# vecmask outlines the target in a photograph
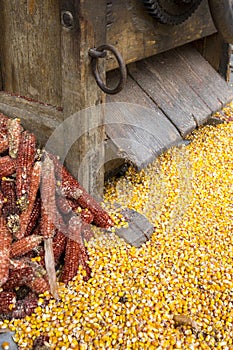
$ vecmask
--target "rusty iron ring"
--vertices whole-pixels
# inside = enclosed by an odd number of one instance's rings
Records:
[[[93,61],[91,61],[93,74],[95,78],[97,84],[101,89],[103,91],[108,94],[116,94],[122,90],[126,82],[127,73],[125,64],[122,57],[118,51],[114,46],[107,44],[105,44],[98,47],[93,49],[93,48],[89,50],[89,56],[91,56],[92,60]],[[98,68],[98,59],[106,56],[106,51],[108,51],[112,52],[118,62],[120,74],[120,78],[118,83],[115,88],[110,88],[105,85],[100,76]]]

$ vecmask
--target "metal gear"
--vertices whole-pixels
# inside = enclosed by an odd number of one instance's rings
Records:
[[[145,7],[149,14],[159,22],[165,24],[172,25],[176,25],[181,23],[188,19],[195,11],[201,2],[203,0],[143,0]]]

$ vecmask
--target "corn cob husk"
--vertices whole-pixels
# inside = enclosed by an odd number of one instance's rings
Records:
[[[47,272],[49,286],[50,287],[46,289],[49,290],[55,299],[58,299],[58,289],[56,276],[55,265],[54,255],[53,248],[52,237],[51,237],[44,239],[44,247],[45,255],[44,259],[45,263],[45,267]]]
[[[0,251],[1,249],[0,257],[1,255],[0,274],[0,288],[7,280],[9,275],[10,259],[10,250],[12,239],[12,235],[8,229],[7,227],[5,218],[1,217],[0,218],[0,238],[1,244]]]
[[[54,166],[52,160],[48,156],[46,152],[44,152],[44,159],[42,165],[41,188],[41,201],[42,199],[41,208],[41,225],[42,235],[46,238],[53,237],[55,228],[56,214],[57,210],[56,205],[55,193],[56,195],[55,186],[55,181]]]
[[[18,257],[24,255],[37,247],[42,241],[43,237],[38,235],[32,235],[25,237],[13,243],[11,247],[10,257],[13,258]]]
[[[1,292],[0,293],[0,313],[6,313],[10,312],[10,311],[14,306],[15,308],[16,302],[16,294],[13,292],[3,291]]]
[[[68,171],[59,161],[54,155],[49,155],[54,162],[55,170],[56,175],[60,184],[60,191],[64,196],[68,198],[77,200],[78,204],[83,208],[87,208],[91,211],[94,216],[94,223],[99,226],[104,228],[108,228],[115,225],[112,220],[106,211],[102,208],[100,204],[94,200],[79,183]]]
[[[16,169],[16,160],[13,159],[7,155],[0,158],[0,178],[9,176],[15,173]]]
[[[18,150],[20,142],[20,138],[22,131],[23,133],[23,128],[20,124],[20,119],[16,118],[14,119],[10,119],[7,124],[7,131],[9,146],[9,153],[10,157],[15,158],[17,158]]]
[[[16,176],[16,190],[18,202],[20,207],[22,211],[26,209],[28,205],[28,198],[31,180],[31,176],[34,162],[36,154],[36,142],[35,135],[27,131],[23,131],[21,135],[20,140],[18,151],[18,156],[16,160],[17,161]]]
[[[5,218],[10,215],[19,214],[19,210],[17,206],[17,200],[16,193],[15,182],[13,179],[7,178],[3,178],[1,182],[1,190],[5,199],[4,204],[2,209],[2,213]]]
[[[21,239],[22,238],[26,235],[26,231],[32,217],[32,214],[37,195],[38,189],[39,189],[41,173],[41,162],[35,162],[33,166],[31,177],[31,184],[29,193],[28,198],[29,202],[27,208],[21,213],[20,218],[20,227],[18,231],[15,235],[17,239]]]

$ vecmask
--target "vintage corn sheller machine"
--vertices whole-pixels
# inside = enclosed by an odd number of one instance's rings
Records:
[[[26,128],[34,131],[41,144],[45,144],[54,130],[71,115],[76,113],[75,125],[85,130],[72,147],[67,157],[67,165],[76,176],[82,162],[82,169],[79,173],[80,180],[91,193],[97,184],[102,189],[104,172],[109,173],[125,161],[130,161],[140,168],[146,165],[165,149],[177,143],[196,127],[206,122],[211,115],[232,99],[233,95],[225,80],[227,80],[230,49],[229,44],[233,40],[232,0],[127,0],[99,1],[81,0],[52,0],[48,1],[30,0],[25,1],[18,6],[18,0],[0,0],[1,17],[0,58],[0,111],[12,117],[19,117]],[[56,142],[56,153],[62,153],[66,135]],[[104,104],[104,102],[125,102],[119,103]],[[86,107],[97,106],[86,111]],[[139,109],[134,103],[141,105]],[[126,67],[128,75],[126,82]]]

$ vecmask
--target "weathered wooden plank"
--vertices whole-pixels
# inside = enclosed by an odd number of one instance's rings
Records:
[[[106,133],[110,140],[108,146],[113,148],[117,157],[122,158],[133,163],[139,169],[141,169],[153,161],[157,156],[170,147],[175,145],[181,140],[181,136],[175,127],[163,113],[150,99],[140,87],[128,76],[127,85],[123,91],[117,95],[108,97],[108,104],[106,104]]]
[[[163,56],[158,55],[139,62],[134,65],[129,67],[130,74],[139,85],[158,106],[176,127],[183,137],[190,132],[197,126],[193,115],[193,101],[187,93],[181,76],[178,80],[173,78],[174,72],[172,65],[166,66],[166,64],[163,65]]]
[[[113,0],[108,2],[107,35],[107,42],[116,46],[121,53],[124,59],[127,64],[159,53],[198,39],[209,35],[216,32],[209,10],[208,0],[203,0],[196,12],[186,21],[180,25],[172,26],[161,24],[154,21],[145,11],[142,1],[134,0],[127,1],[123,0]],[[117,65],[115,60],[110,56],[106,66],[108,70],[115,69]]]
[[[222,37],[219,33],[215,33],[215,34],[205,37],[195,42],[195,46],[201,54],[211,65],[224,79],[224,80],[229,81],[230,77],[230,69],[229,65],[231,53],[231,45],[225,42]]]
[[[145,216],[131,209],[125,209],[120,212],[128,223],[128,227],[126,228],[118,228],[116,229],[116,233],[119,237],[123,239],[132,246],[139,247],[149,239],[154,231],[154,227],[153,226]]]
[[[97,105],[104,101],[104,95],[96,84],[91,70],[90,61],[88,54],[88,50],[106,42],[106,28],[105,24],[106,14],[106,2],[102,0],[95,3],[93,11],[93,1],[60,0],[60,9],[61,13],[70,13],[73,19],[70,26],[63,25],[61,35],[62,71],[62,104],[64,108],[64,119],[79,111],[83,113],[77,113],[73,133],[77,132],[76,141],[71,148],[67,157],[67,166],[74,176],[77,176],[87,191],[94,195],[96,190],[99,191],[103,186],[103,182],[104,176],[101,167],[104,163],[104,117],[103,108],[93,108],[86,112],[82,110],[88,107]],[[72,138],[69,129],[64,138],[69,142]],[[103,71],[105,59],[100,64],[100,71]],[[65,151],[69,150],[70,146],[67,142],[65,146]]]
[[[191,75],[190,83],[195,90],[199,96],[203,96],[203,98],[210,107],[213,112],[225,105],[228,102],[232,100],[233,96],[232,91],[226,82],[213,68],[195,49],[185,45],[181,48],[177,48],[176,50],[179,54],[180,58],[183,59],[183,62],[189,70]],[[214,109],[211,105],[211,103],[216,105],[217,102],[218,108]]]
[[[12,92],[39,100],[57,106],[61,106],[61,65],[60,42],[60,18],[58,1],[54,0],[50,0],[45,2],[38,0],[27,0],[19,3],[17,0],[1,0],[0,5],[1,20],[0,29],[1,34],[0,41],[0,55],[3,90]]]

